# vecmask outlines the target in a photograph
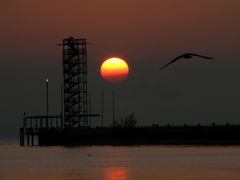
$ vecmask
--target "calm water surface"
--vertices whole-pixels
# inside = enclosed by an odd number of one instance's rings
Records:
[[[145,146],[121,147],[103,146],[92,146],[72,148],[56,147],[20,147],[15,143],[7,143],[1,142],[0,147],[0,180],[16,179],[33,180],[31,179],[42,180],[48,179],[67,180],[81,179],[86,180],[90,179],[109,180],[139,180],[152,179],[173,180],[192,179],[196,180],[200,179],[209,180],[217,179],[236,180],[240,180],[240,146],[231,146],[227,147],[221,146]]]

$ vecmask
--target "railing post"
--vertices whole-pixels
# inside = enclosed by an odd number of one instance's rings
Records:
[[[29,140],[30,136],[29,138],[29,133],[28,131],[27,138],[27,144],[29,147],[30,143],[30,138]]]
[[[34,146],[34,131],[32,127],[31,132],[31,146]]]
[[[40,118],[40,128],[44,127],[43,126],[43,121],[41,116]]]

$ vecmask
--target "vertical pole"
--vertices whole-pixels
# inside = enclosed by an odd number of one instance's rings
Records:
[[[112,103],[113,109],[113,128],[115,125],[115,101],[114,88],[113,89],[112,95],[112,99],[113,103],[112,101],[113,105]]]
[[[33,127],[31,130],[31,146],[34,146],[34,136]]]
[[[27,138],[27,145],[30,146],[30,141],[29,136],[30,136],[28,131]]]
[[[23,142],[23,146],[25,146],[25,129],[23,127],[22,132],[22,136],[23,134],[22,138]]]
[[[104,90],[102,90],[102,110],[101,115],[102,113],[101,120],[101,126],[103,127],[104,111]]]
[[[41,116],[40,121],[40,128],[44,127],[43,126],[43,120]]]
[[[20,146],[23,146],[22,143],[23,145],[22,140],[22,128],[20,128]]]
[[[26,118],[25,120],[26,116],[26,112],[24,112],[23,124],[23,128],[26,128]]]
[[[20,128],[20,146],[23,146],[23,142],[22,137],[23,136],[22,133],[22,129],[24,128]]]
[[[24,132],[24,128],[20,128],[20,146],[24,146],[24,140],[25,136]]]
[[[46,120],[46,126],[48,129],[48,116],[49,114],[48,109],[49,111],[48,106],[48,79],[46,79],[46,117],[47,115]]]
[[[21,128],[20,132],[21,130],[20,137],[21,135],[21,140],[22,142],[21,143],[23,147],[25,144],[25,135],[26,121],[26,112],[24,112],[23,117],[24,115],[23,122],[23,128]]]

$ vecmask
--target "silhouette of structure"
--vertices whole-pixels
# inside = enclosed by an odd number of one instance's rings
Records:
[[[69,128],[80,127],[89,125],[88,118],[88,102],[87,79],[87,46],[86,39],[75,39],[72,37],[66,38],[68,39],[63,39],[63,43],[61,44],[62,48],[63,62],[63,73],[64,95],[64,128]]]
[[[61,136],[66,133],[78,132],[85,131],[82,129],[90,127],[89,117],[94,116],[100,116],[97,114],[88,114],[88,98],[87,75],[87,39],[76,39],[72,37],[67,38],[63,39],[61,46],[62,46],[62,53],[63,75],[63,92],[61,87],[61,108],[61,112],[63,108],[63,112],[59,115],[49,115],[48,108],[48,80],[46,80],[47,92],[47,111],[46,115],[34,116],[24,116],[23,122],[23,126],[20,130],[20,145],[24,146],[25,142],[25,138],[27,141],[27,145],[34,145],[34,140],[37,136],[38,140],[38,145],[44,144],[48,144],[50,138],[57,143],[60,135],[64,142],[64,136]]]
[[[161,70],[165,68],[171,64],[183,58],[185,59],[189,59],[195,57],[193,56],[202,58],[206,59],[210,59],[211,60],[215,58],[196,54],[192,53],[186,53],[184,54],[183,54],[175,58],[171,61],[159,69]]]
[[[86,39],[76,39],[70,37],[63,40],[62,45],[63,65],[63,94],[61,97],[61,112],[63,110],[60,115],[49,115],[47,106],[47,114],[40,116],[27,116],[24,112],[23,124],[20,130],[20,145],[22,146],[26,145],[31,146],[37,145],[42,146],[60,145],[64,146],[83,145],[124,145],[147,144],[183,144],[224,145],[240,144],[240,125],[231,125],[228,123],[225,125],[217,125],[214,123],[210,126],[203,126],[199,124],[189,126],[185,124],[182,126],[164,126],[154,125],[151,127],[135,127],[136,123],[135,117],[132,115],[123,120],[123,125],[121,126],[103,127],[103,98],[104,94],[102,92],[102,112],[101,127],[92,128],[88,118],[92,116],[98,116],[98,114],[89,114],[88,109],[87,67],[87,48]],[[181,58],[190,58],[194,56],[198,56],[203,58],[210,59],[212,58],[194,54],[187,53],[178,57],[163,67],[164,68],[170,64]],[[114,114],[114,106],[113,109],[113,124],[115,119]]]

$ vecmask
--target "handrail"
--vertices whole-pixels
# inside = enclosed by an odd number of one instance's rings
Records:
[[[61,115],[51,115],[47,116],[45,115],[41,115],[39,116],[25,116],[23,119],[23,128],[49,128],[55,127],[59,128],[60,126],[62,129],[63,124],[63,120]]]

